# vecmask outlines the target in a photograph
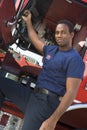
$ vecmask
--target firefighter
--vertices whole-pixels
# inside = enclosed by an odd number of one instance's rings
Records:
[[[56,27],[55,31],[55,35],[56,45],[45,45],[45,43],[39,38],[37,33],[35,31],[31,21],[31,16],[32,16],[30,12],[26,10],[24,13],[23,19],[26,23],[28,31],[29,39],[30,37],[31,42],[34,46],[43,56],[43,66],[41,71],[38,77],[35,89],[31,91],[30,87],[26,88],[21,84],[5,78],[0,78],[0,89],[2,93],[13,101],[24,113],[24,123],[22,129],[23,130],[54,130],[58,121],[59,121],[61,117],[72,103],[76,96],[78,89],[83,78],[84,68],[84,63],[78,52],[73,49],[72,46],[72,40],[74,36],[73,25],[70,21],[64,20],[59,21]]]

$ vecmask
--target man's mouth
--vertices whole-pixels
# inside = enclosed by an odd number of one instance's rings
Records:
[[[58,43],[63,42],[63,39],[57,39],[57,41]]]

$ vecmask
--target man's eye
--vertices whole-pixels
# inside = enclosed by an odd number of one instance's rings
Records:
[[[65,32],[62,32],[62,34],[65,34]]]
[[[54,33],[57,35],[60,33],[58,32]]]

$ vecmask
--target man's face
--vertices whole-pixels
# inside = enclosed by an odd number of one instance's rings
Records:
[[[58,46],[63,48],[64,46],[64,48],[70,46],[72,41],[73,35],[73,34],[69,32],[69,29],[67,25],[63,24],[58,24],[55,31],[55,39],[58,45]]]

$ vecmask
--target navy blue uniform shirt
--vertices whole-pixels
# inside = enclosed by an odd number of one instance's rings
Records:
[[[83,77],[84,67],[84,63],[81,57],[78,53],[79,52],[75,51],[72,47],[70,50],[66,51],[60,51],[56,45],[51,45],[53,46],[46,46],[45,45],[44,50],[43,67],[39,76],[38,77],[37,83],[37,87],[41,88],[45,88],[62,96],[65,94],[66,88],[66,78],[69,77],[78,78],[82,79]]]

